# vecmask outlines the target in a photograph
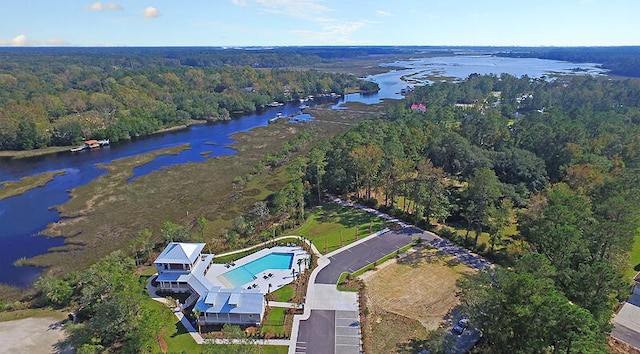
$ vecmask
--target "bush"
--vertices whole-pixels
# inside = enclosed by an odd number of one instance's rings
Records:
[[[366,206],[374,209],[378,207],[378,203],[377,199],[373,198],[363,198],[359,200],[359,203]]]
[[[457,230],[448,227],[444,227],[439,231],[439,235],[457,244],[463,244],[464,240],[463,239],[456,231]]]

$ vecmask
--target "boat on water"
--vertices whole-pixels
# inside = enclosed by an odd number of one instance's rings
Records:
[[[304,104],[303,104],[299,106],[299,109],[302,110],[309,108],[311,106]]]
[[[89,149],[93,149],[102,147],[110,145],[110,140],[108,139],[104,139],[100,140],[89,140],[85,141],[84,145],[76,147],[70,149],[71,152],[78,152]]]
[[[270,119],[269,118],[269,123],[273,123],[282,118],[283,118],[283,114],[280,112],[276,114],[276,116]]]

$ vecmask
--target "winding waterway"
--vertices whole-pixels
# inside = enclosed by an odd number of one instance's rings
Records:
[[[269,108],[259,113],[243,116],[233,120],[211,124],[195,125],[183,130],[164,133],[118,143],[106,148],[72,154],[68,152],[16,160],[0,159],[0,181],[14,181],[26,176],[34,175],[49,171],[65,171],[65,175],[59,175],[46,185],[16,196],[0,201],[0,283],[23,287],[30,286],[43,269],[32,267],[16,267],[13,263],[22,258],[28,258],[47,252],[50,248],[63,245],[65,238],[49,238],[38,235],[48,224],[59,220],[59,215],[54,207],[68,201],[70,190],[90,182],[105,172],[95,165],[168,147],[189,143],[191,148],[177,155],[164,155],[134,170],[133,179],[170,165],[202,161],[208,157],[203,153],[208,152],[211,157],[234,153],[234,150],[224,147],[233,143],[232,134],[264,125],[279,112],[288,115],[298,112],[298,103],[279,107]],[[540,77],[556,73],[593,75],[603,73],[593,64],[577,64],[547,60],[522,58],[501,58],[489,56],[454,56],[446,57],[426,58],[387,64],[389,66],[406,68],[367,77],[367,79],[379,83],[380,91],[375,94],[346,94],[333,108],[340,109],[345,102],[379,103],[382,98],[401,99],[400,91],[409,84],[401,78],[411,77],[411,85],[419,85],[427,83],[435,77],[464,78],[473,73],[486,74],[497,74],[506,73],[518,76]]]

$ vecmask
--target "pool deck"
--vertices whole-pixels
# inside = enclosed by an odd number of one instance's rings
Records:
[[[243,284],[238,287],[245,288],[250,287],[259,291],[265,295],[269,290],[269,284],[271,284],[270,292],[272,292],[290,283],[293,281],[293,270],[298,275],[299,269],[303,272],[307,269],[305,259],[309,258],[309,254],[299,246],[276,246],[269,248],[263,249],[251,254],[236,261],[226,264],[212,263],[208,271],[206,272],[205,277],[212,285],[216,285],[228,288],[234,288],[234,286],[224,279],[221,275],[232,270],[236,269],[265,256],[272,253],[292,253],[293,257],[291,267],[287,269],[267,269],[261,273],[255,274],[256,278],[253,280]],[[302,260],[299,268],[298,266],[298,260]]]

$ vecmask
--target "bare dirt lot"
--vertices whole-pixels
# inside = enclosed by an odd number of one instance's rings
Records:
[[[393,260],[380,267],[374,272],[365,273],[363,277],[366,287],[367,300],[369,313],[367,317],[370,328],[364,329],[370,333],[368,347],[371,353],[383,353],[394,352],[410,339],[422,339],[428,331],[437,329],[449,311],[460,303],[456,295],[458,289],[456,282],[463,274],[470,274],[475,271],[452,260],[448,257],[437,256],[433,250],[420,250],[412,253],[399,263]]]
[[[66,338],[65,332],[60,325],[58,320],[53,318],[39,318],[33,317],[12,321],[0,322],[0,353],[24,353],[39,354],[62,353],[71,353],[71,350],[62,350],[57,344]]]

